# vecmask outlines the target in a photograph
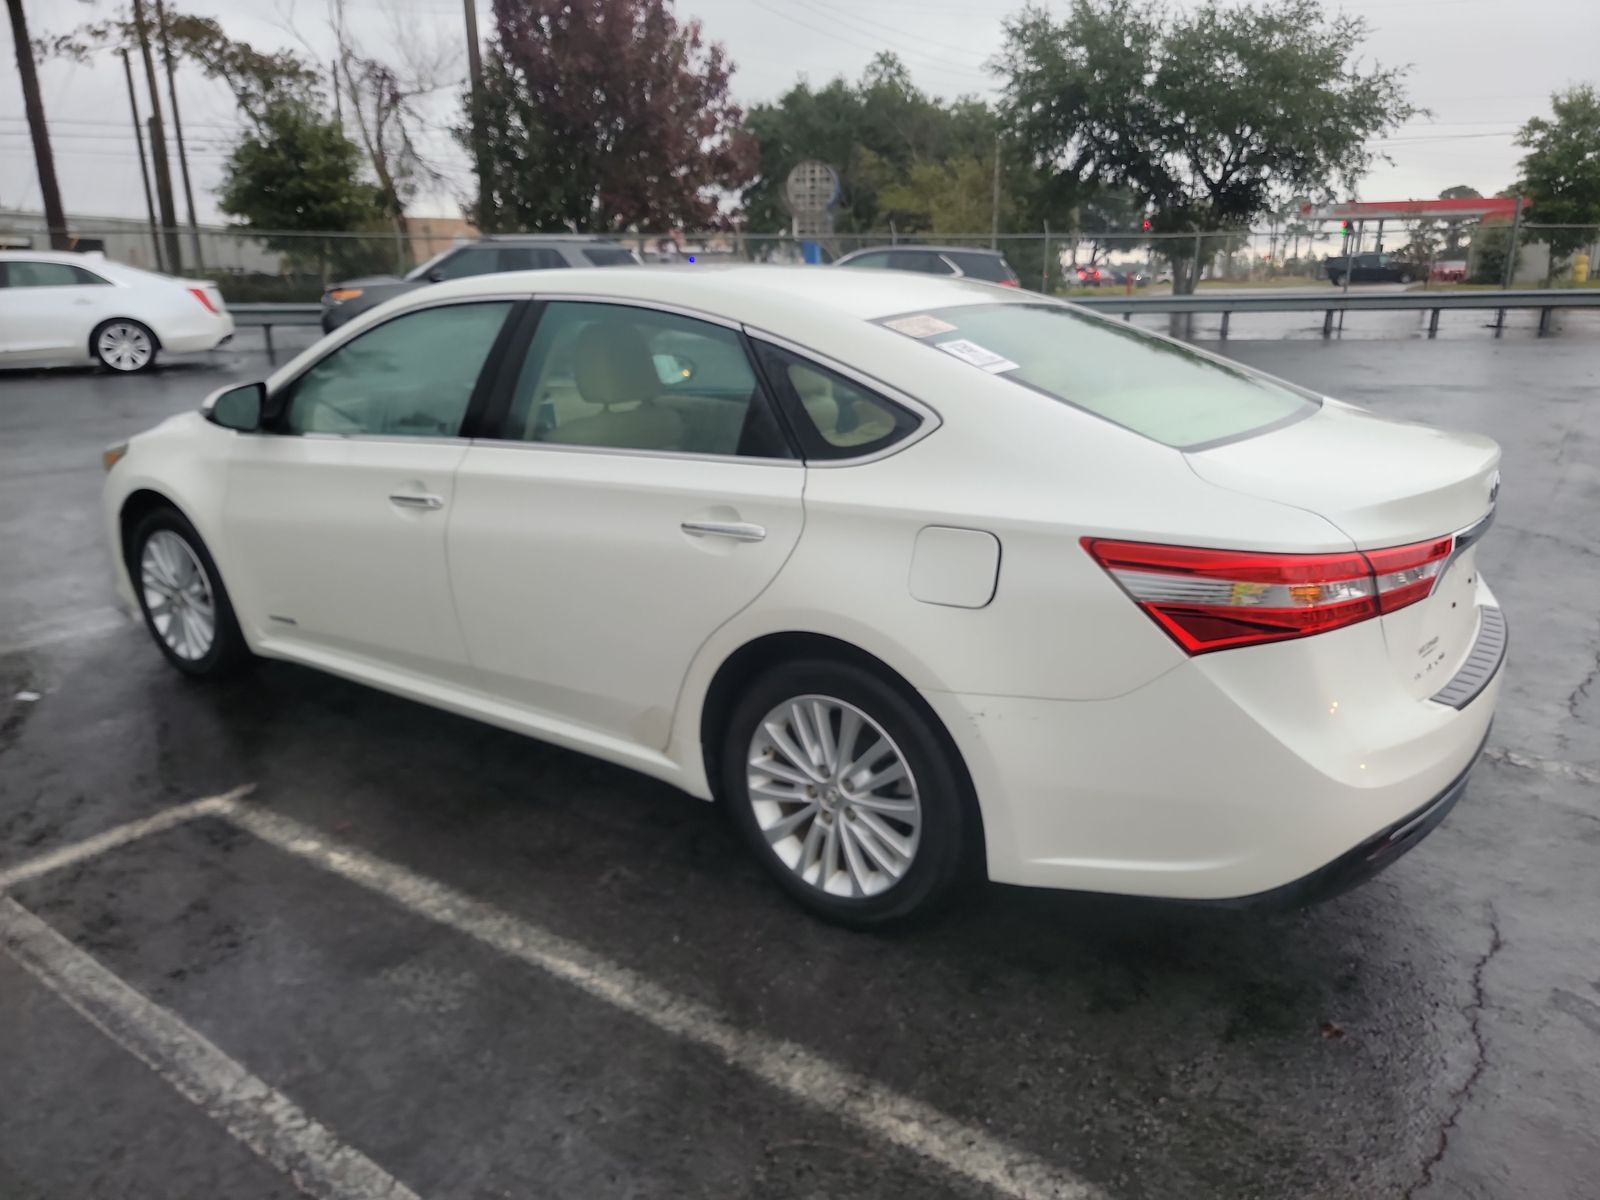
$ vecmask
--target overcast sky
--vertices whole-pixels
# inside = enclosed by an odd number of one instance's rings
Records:
[[[1362,15],[1372,27],[1362,57],[1387,64],[1410,63],[1410,95],[1433,116],[1416,120],[1381,146],[1394,163],[1377,165],[1360,187],[1361,200],[1434,196],[1444,187],[1464,183],[1490,194],[1511,182],[1520,153],[1511,137],[1527,117],[1546,112],[1551,90],[1600,78],[1600,0],[1330,0],[1328,7]],[[736,64],[733,93],[745,106],[779,96],[799,75],[819,84],[839,74],[855,79],[875,52],[888,48],[903,57],[919,87],[942,97],[995,94],[984,64],[999,47],[1002,17],[1020,7],[1020,0],[677,0],[678,16],[701,18],[708,37],[723,43]],[[80,229],[92,215],[142,216],[143,201],[121,61],[107,54],[90,66],[49,61],[39,71],[65,204]],[[326,60],[332,54],[324,0],[175,0],[174,8],[217,17],[230,35],[263,47],[310,47]],[[420,44],[445,48],[445,78],[465,78],[464,51],[450,56],[450,47],[464,44],[461,0],[346,0],[351,27],[375,52],[393,53],[397,25]],[[191,70],[180,73],[179,93],[201,221],[219,220],[213,192],[239,122],[228,91]],[[0,207],[38,208],[39,195],[14,59],[8,48],[0,60]],[[435,164],[453,181],[418,200],[417,213],[455,214],[454,196],[465,186],[469,165],[447,132],[456,115],[456,86],[445,86],[428,109],[432,124],[424,143]],[[116,0],[24,0],[32,34],[37,37],[110,15]],[[490,0],[478,0],[482,30],[492,21]]]

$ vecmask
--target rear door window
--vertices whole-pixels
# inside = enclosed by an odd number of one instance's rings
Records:
[[[450,255],[439,263],[433,270],[440,280],[452,280],[495,272],[498,268],[498,251],[489,247],[466,247]]]
[[[597,266],[612,266],[635,265],[637,261],[632,251],[623,247],[595,246],[597,247],[585,247],[582,252],[584,258],[591,264]]]
[[[499,248],[498,271],[509,271],[539,269],[559,269],[568,267],[566,259],[559,251],[549,247],[521,247],[514,246]]]
[[[0,264],[0,272],[3,276],[5,286],[17,288],[107,285],[106,280],[76,265],[46,262],[13,261]]]
[[[983,370],[1115,423],[1151,439],[1179,449],[1196,449],[1286,424],[1312,414],[1319,406],[1316,397],[1228,362],[1204,355],[1180,344],[1062,305],[1039,303],[992,303],[963,306],[886,318],[880,324],[917,339],[931,352],[949,355],[951,370]]]
[[[957,265],[966,276],[989,282],[1004,283],[1017,283],[1017,277],[1004,258],[998,255],[969,252],[948,251],[944,256]]]
[[[893,269],[948,276],[955,274],[954,270],[938,253],[930,251],[891,251],[888,255],[888,266]]]
[[[853,257],[839,265],[849,267],[873,269],[883,269],[889,266],[890,253],[883,251],[875,251]]]

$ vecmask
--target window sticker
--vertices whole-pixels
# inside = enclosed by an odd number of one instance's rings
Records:
[[[883,321],[885,327],[911,337],[920,339],[954,331],[956,326],[931,315],[919,314]]]
[[[967,339],[954,339],[946,342],[936,343],[937,348],[981,369],[993,373],[1008,371],[1018,368],[1019,364],[993,352]]]

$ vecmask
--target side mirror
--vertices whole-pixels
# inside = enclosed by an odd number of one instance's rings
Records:
[[[266,400],[266,385],[261,381],[216,391],[202,404],[202,412],[209,421],[222,427],[242,432],[254,432],[260,428]]]
[[[429,271],[426,277],[428,281],[436,283],[443,281],[446,277],[442,268],[436,267]]]

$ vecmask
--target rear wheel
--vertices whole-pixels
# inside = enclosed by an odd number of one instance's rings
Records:
[[[788,893],[812,911],[834,921],[860,927],[879,925],[932,911],[960,879],[969,848],[980,843],[964,796],[966,772],[930,726],[931,719],[888,683],[864,668],[843,661],[782,664],[756,680],[736,707],[726,733],[722,761],[724,793],[734,820],[762,863]]]
[[[102,323],[91,336],[91,351],[98,362],[107,369],[120,373],[133,373],[145,370],[154,364],[158,351],[157,341],[152,331],[141,323],[128,319],[115,319]]]
[[[1343,281],[1343,274],[1335,272],[1330,272],[1329,277],[1330,283],[1336,287],[1341,286]]]
[[[215,564],[193,526],[173,508],[159,508],[140,520],[129,543],[129,571],[147,628],[167,660],[185,674],[196,677],[217,677],[230,672],[249,659],[249,653]]]

